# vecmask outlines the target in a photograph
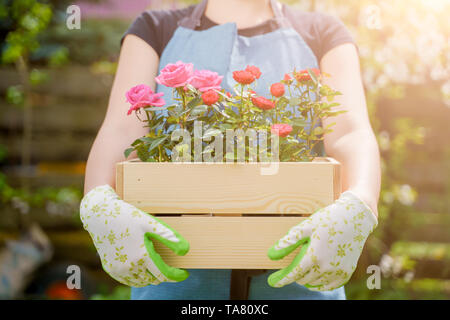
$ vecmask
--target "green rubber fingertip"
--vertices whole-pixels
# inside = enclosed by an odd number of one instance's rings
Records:
[[[304,287],[309,288],[317,288],[323,286],[321,285],[315,285],[315,286],[307,284],[303,284]]]
[[[146,233],[147,236],[153,239],[157,240],[166,246],[170,249],[176,254],[180,256],[183,256],[189,252],[190,246],[189,242],[181,236],[177,237],[179,239],[178,243],[167,239],[157,234],[151,233]]]
[[[307,238],[302,247],[300,251],[288,267],[286,267],[274,273],[269,276],[267,281],[270,286],[273,287],[281,287],[276,285],[291,272],[296,266],[300,264],[301,261],[306,253],[309,246],[310,245],[309,238]]]
[[[164,262],[162,258],[156,251],[153,243],[151,239],[154,235],[147,232],[144,237],[144,243],[151,260],[152,260],[161,273],[170,280],[178,282],[185,280],[189,276],[189,272],[186,270],[172,267],[168,265]],[[189,244],[188,247],[189,250]]]
[[[296,248],[301,244],[297,243],[282,249],[276,249],[274,244],[274,246],[273,246],[269,249],[267,254],[270,259],[273,260],[279,260],[283,258],[296,249]]]
[[[276,272],[271,274],[268,278],[267,283],[268,281],[269,286],[276,288],[279,287],[275,285],[285,276],[284,272],[284,269],[282,269]]]
[[[301,239],[295,243],[287,247],[280,249],[276,249],[276,245],[272,246],[268,251],[267,256],[272,260],[279,260],[287,256],[288,255],[301,245],[302,245],[309,242],[310,238],[306,236],[306,238]]]
[[[152,217],[159,223],[165,227],[173,232],[178,240],[180,241],[177,242],[171,241],[165,238],[160,236],[161,235],[151,233],[151,236],[161,242],[169,248],[176,254],[182,256],[183,256],[189,252],[190,246],[188,241],[175,230],[171,228],[171,227],[161,220],[156,217]]]

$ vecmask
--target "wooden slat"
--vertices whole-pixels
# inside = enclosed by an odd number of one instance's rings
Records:
[[[333,188],[334,196],[334,200],[338,199],[340,197],[342,190],[341,171],[341,167],[339,162],[332,158],[327,158],[333,165],[333,184],[334,182]]]
[[[159,218],[176,230],[190,242],[190,250],[187,255],[181,257],[176,255],[163,245],[155,240],[156,249],[162,256],[165,262],[172,266],[182,268],[219,269],[276,269],[288,266],[299,249],[295,251],[283,260],[273,261],[267,257],[267,251],[278,240],[286,234],[290,228],[298,224],[305,218],[301,217],[209,217],[202,216],[179,217],[164,217]]]
[[[334,181],[339,177],[336,169],[340,165],[336,162],[332,162],[327,158],[323,158],[316,162],[285,162],[279,163],[278,172],[272,175],[262,175],[261,170],[269,164],[259,163],[146,163],[135,161],[128,161],[123,163],[123,199],[128,202],[150,213],[177,214],[202,214],[206,213],[221,214],[310,214],[323,207],[332,203],[340,192],[337,188],[341,182]]]
[[[115,188],[117,195],[121,198],[123,198],[123,168],[124,164],[122,163],[117,163],[116,166],[116,175],[115,184],[116,184]]]

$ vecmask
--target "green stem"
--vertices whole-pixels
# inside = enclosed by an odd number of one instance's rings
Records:
[[[180,95],[182,100],[183,112],[186,110],[186,98],[182,87],[179,87],[178,90],[178,94]],[[180,128],[182,129],[184,128],[184,124],[186,121],[186,114],[184,114],[182,118],[182,121],[179,122]]]

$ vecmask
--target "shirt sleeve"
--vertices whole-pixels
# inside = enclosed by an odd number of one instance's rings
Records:
[[[337,18],[333,16],[325,14],[319,13],[318,12],[315,23],[315,28],[319,42],[317,56],[319,63],[325,54],[334,48],[342,44],[349,43],[353,43],[356,47],[356,43],[353,36],[344,24]]]
[[[140,38],[149,44],[157,53],[160,58],[166,46],[172,37],[178,26],[178,21],[192,12],[194,5],[179,9],[149,10],[144,12],[136,18],[122,37],[121,42],[122,43],[125,36],[129,34],[132,34]]]
[[[160,20],[157,13],[152,11],[145,11],[138,16],[123,35],[121,39],[121,45],[126,35],[132,34],[140,38],[150,45],[157,53],[159,57],[161,54],[161,30],[159,30]]]

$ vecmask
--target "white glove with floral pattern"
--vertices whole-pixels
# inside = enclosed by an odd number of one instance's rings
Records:
[[[319,210],[307,219],[291,229],[286,236],[279,240],[268,252],[269,258],[273,260],[282,259],[301,245],[300,251],[289,266],[270,275],[268,279],[269,285],[273,287],[282,287],[291,283],[296,282],[307,287],[311,290],[318,291],[332,290],[342,286],[347,283],[354,271],[366,240],[369,235],[377,225],[377,219],[370,208],[352,192],[346,191],[332,204]]]
[[[141,287],[151,284],[157,284],[168,281],[173,282],[185,280],[188,276],[188,271],[168,266],[154,249],[153,240],[159,240],[178,255],[185,255],[189,249],[189,244],[182,236],[158,219],[121,200],[112,188],[107,184],[93,189],[82,199],[80,207],[80,215],[84,227],[89,233],[99,254],[103,268],[111,277],[124,284],[135,287]]]

